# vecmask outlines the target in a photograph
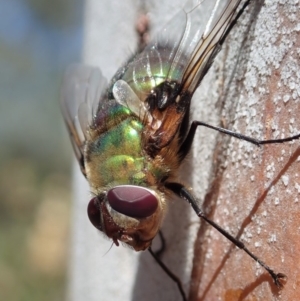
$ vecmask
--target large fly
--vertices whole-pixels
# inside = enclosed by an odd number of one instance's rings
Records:
[[[261,265],[271,276],[277,286],[281,287],[285,278],[284,274],[275,272],[247,249],[245,245],[207,217],[200,208],[191,192],[177,180],[179,167],[189,152],[198,126],[203,126],[257,145],[281,143],[298,139],[300,135],[274,140],[259,140],[198,121],[189,122],[189,110],[192,97],[212,63],[229,33],[251,1],[233,0],[203,0],[191,10],[188,6],[173,18],[147,46],[118,70],[108,85],[98,68],[74,65],[66,72],[62,102],[62,110],[70,135],[76,157],[94,195],[88,205],[88,216],[93,225],[108,236],[117,247],[121,241],[137,251],[148,250],[177,284],[184,300],[186,300],[180,281],[168,270],[151,249],[152,240],[158,234],[168,206],[168,200],[175,195],[187,201],[198,216],[211,225]],[[210,11],[209,17],[199,22],[197,16],[202,15],[204,10]]]

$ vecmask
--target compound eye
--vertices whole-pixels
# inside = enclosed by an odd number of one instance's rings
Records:
[[[145,218],[152,215],[156,210],[158,206],[158,201],[156,197],[150,190],[143,187],[128,185],[118,186],[113,188],[108,191],[107,196],[108,201],[111,207],[118,212],[130,217],[141,218]]]
[[[90,221],[98,230],[102,231],[101,222],[100,205],[99,201],[97,197],[93,197],[95,198],[91,199],[88,205],[87,210],[88,216]]]

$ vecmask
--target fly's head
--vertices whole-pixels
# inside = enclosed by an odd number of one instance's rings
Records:
[[[159,230],[165,212],[164,197],[162,193],[145,187],[130,185],[122,185],[114,187],[94,198],[90,201],[87,209],[89,218],[92,224],[99,230],[105,233],[118,247],[119,241],[129,245],[136,251],[141,251],[146,249],[150,246],[153,239]]]

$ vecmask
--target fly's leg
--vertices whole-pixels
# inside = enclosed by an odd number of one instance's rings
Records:
[[[157,233],[159,234],[160,242],[160,246],[158,250],[154,251],[152,250],[158,258],[162,258],[161,257],[164,252],[166,248],[166,244],[164,236],[161,230]]]
[[[152,250],[150,246],[148,250],[154,259],[164,271],[172,280],[176,283],[182,297],[183,301],[187,301],[187,299],[184,291],[182,285],[181,280],[165,265],[153,250]]]
[[[198,126],[203,126],[217,131],[230,136],[246,141],[253,144],[257,146],[268,144],[273,144],[289,142],[300,138],[300,134],[281,139],[277,139],[261,140],[257,139],[226,129],[220,127],[216,127],[206,123],[199,121],[193,121],[191,125],[190,129],[185,139],[180,148],[179,153],[182,159],[187,155],[192,145],[196,130]]]
[[[249,250],[247,248],[241,241],[234,237],[229,233],[222,228],[217,224],[205,216],[203,212],[199,207],[195,199],[191,193],[182,184],[176,183],[166,183],[164,186],[181,198],[186,200],[190,204],[197,215],[208,223],[212,226],[229,240],[235,245],[246,253],[263,267],[272,277],[275,284],[278,288],[282,288],[287,278],[283,273],[277,273],[267,265]]]
[[[164,264],[160,258],[164,251],[166,246],[165,239],[161,230],[159,232],[159,237],[161,242],[161,246],[160,247],[157,251],[153,251],[151,247],[148,250],[154,259],[164,271],[177,285],[183,300],[186,301],[186,296],[182,286],[182,284],[179,278]]]

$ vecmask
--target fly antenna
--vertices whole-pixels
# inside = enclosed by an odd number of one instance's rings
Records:
[[[102,256],[103,257],[105,257],[109,252],[112,248],[114,244],[114,242],[112,242],[110,247],[109,248]]]

